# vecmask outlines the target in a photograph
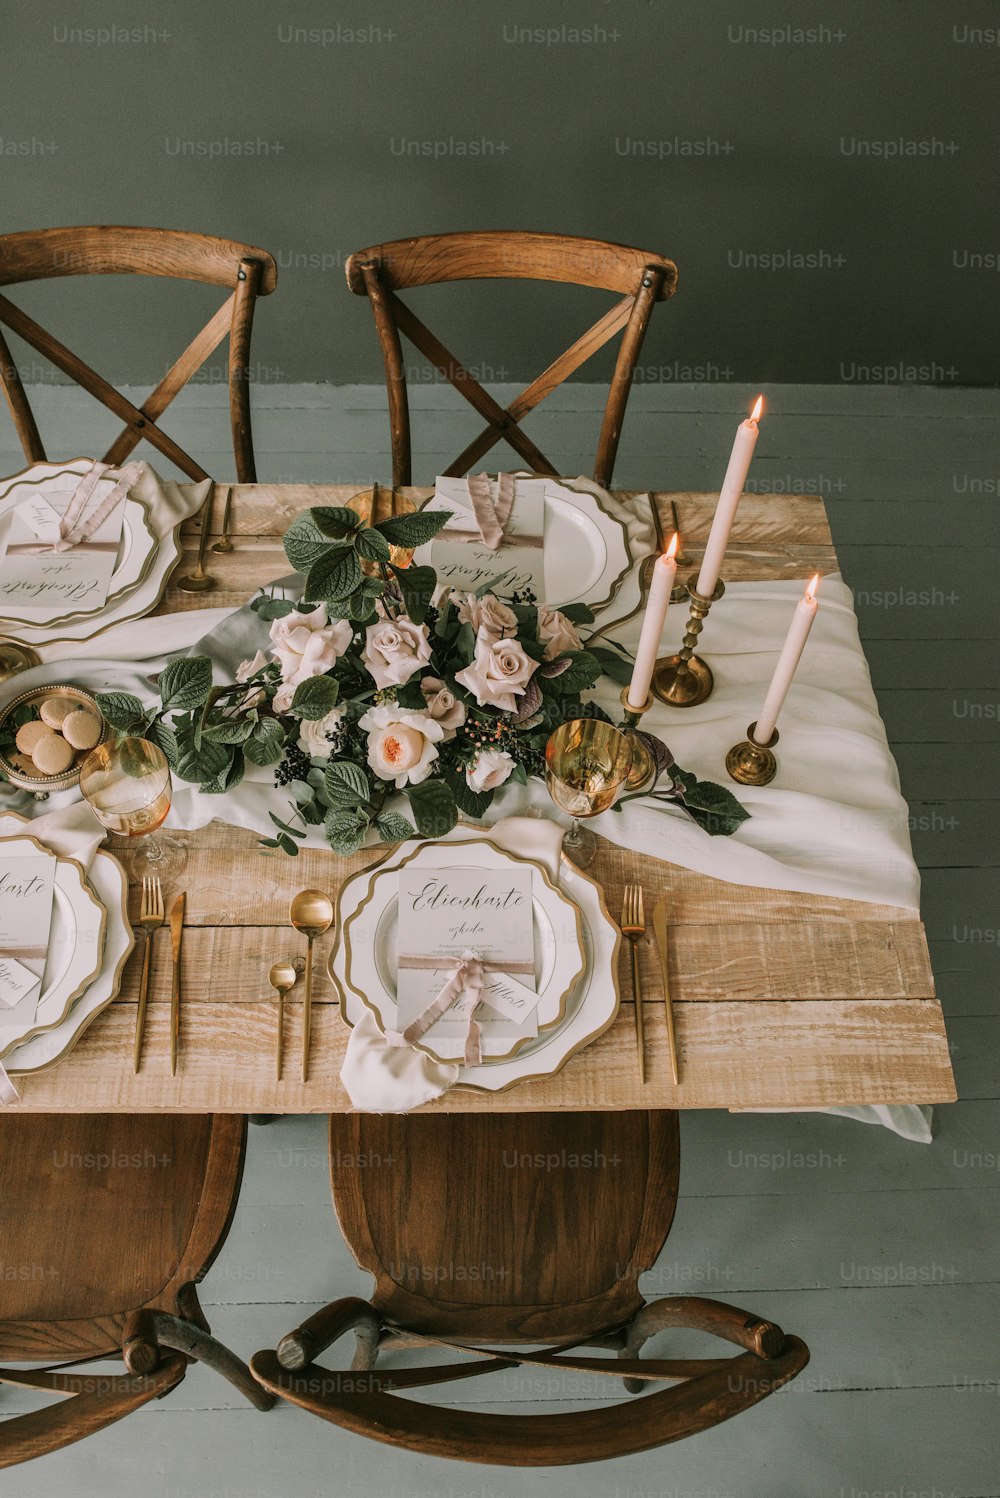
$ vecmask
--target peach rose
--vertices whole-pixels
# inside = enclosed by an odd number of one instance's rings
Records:
[[[270,630],[273,654],[280,664],[283,682],[294,686],[313,676],[327,674],[350,645],[353,633],[350,623],[342,619],[328,623],[326,606],[321,604],[309,612],[293,611],[284,617],[273,621]]]
[[[431,653],[428,628],[425,624],[417,626],[404,615],[394,620],[382,620],[367,627],[363,657],[364,663],[379,689],[403,684],[423,665],[429,661]]]
[[[539,605],[537,612],[537,631],[539,640],[545,645],[545,660],[551,661],[564,652],[582,649],[583,643],[573,623],[560,611],[545,605]]]
[[[402,789],[408,784],[417,784],[427,779],[438,756],[436,744],[444,738],[443,726],[426,714],[386,704],[371,708],[359,721],[359,726],[368,732],[367,758],[370,767],[380,779],[393,781],[397,789]]]
[[[484,626],[478,631],[474,661],[461,672],[456,673],[456,680],[474,694],[479,706],[493,706],[501,711],[514,712],[517,707],[517,697],[524,694],[527,683],[538,667],[538,663],[530,658],[516,639],[495,639]]]
[[[474,762],[466,768],[466,779],[469,789],[477,794],[493,790],[504,784],[509,778],[515,766],[513,758],[506,751],[487,750],[480,753]]]
[[[455,595],[458,617],[462,623],[469,623],[478,632],[485,628],[493,638],[517,634],[518,620],[512,609],[490,593],[478,598],[473,592],[465,595]]]
[[[444,736],[446,740],[454,737],[456,730],[465,722],[467,715],[464,703],[460,702],[440,679],[430,676],[424,676],[419,684],[430,716],[441,724],[445,731]]]

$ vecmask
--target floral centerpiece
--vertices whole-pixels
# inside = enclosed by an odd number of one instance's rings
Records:
[[[586,644],[579,631],[594,621],[589,608],[577,603],[557,610],[526,596],[504,602],[485,587],[472,594],[439,587],[434,568],[412,564],[412,550],[432,539],[449,517],[445,511],[419,511],[368,524],[349,508],[319,507],[299,515],[283,539],[288,560],[305,576],[298,604],[262,592],[249,605],[270,627],[270,649],[241,664],[232,683],[218,686],[206,657],[185,657],[169,664],[159,676],[160,706],[150,711],[130,693],[107,693],[98,698],[103,714],[115,731],[147,737],[163,750],[175,775],[217,795],[237,787],[248,764],[274,767],[275,783],[288,791],[289,810],[263,845],[294,854],[309,825],[323,825],[330,847],[349,855],[373,833],[386,842],[447,833],[462,814],[479,819],[503,785],[543,776],[546,740],[566,719],[608,715],[584,697],[603,674],[627,683],[632,663],[618,646]],[[666,779],[656,796],[677,802],[711,834],[731,833],[748,815],[729,791],[678,769],[664,744],[643,735]],[[406,796],[413,823],[397,809],[396,792]]]

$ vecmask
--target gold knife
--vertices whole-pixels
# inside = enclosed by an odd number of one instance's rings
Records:
[[[179,1042],[180,1014],[181,957],[186,901],[186,893],[181,893],[173,904],[170,915],[170,924],[173,960],[171,1006],[171,1076],[176,1075]]]
[[[667,907],[665,899],[661,899],[656,905],[653,915],[653,930],[659,952],[664,996],[665,1012],[673,1080],[675,1085],[680,1083],[673,1012],[669,984],[667,926]]]

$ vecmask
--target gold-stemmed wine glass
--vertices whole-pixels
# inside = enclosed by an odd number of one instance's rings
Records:
[[[634,748],[630,737],[609,723],[593,719],[575,719],[560,725],[548,738],[545,754],[547,790],[554,804],[573,818],[573,826],[563,840],[563,849],[574,864],[584,869],[593,861],[597,846],[595,835],[581,824],[583,820],[597,815],[613,806],[626,787],[633,766]]]
[[[169,812],[171,801],[171,779],[168,761],[157,745],[138,737],[126,737],[116,742],[109,740],[91,752],[81,766],[79,783],[83,795],[102,824],[117,834],[138,840],[129,857],[133,878],[157,874],[162,881],[168,881],[181,871],[186,860],[186,848],[173,838],[157,832]]]

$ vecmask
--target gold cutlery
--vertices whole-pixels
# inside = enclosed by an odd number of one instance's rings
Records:
[[[134,1045],[134,1074],[139,1072],[150,975],[153,938],[155,931],[163,925],[165,917],[161,881],[156,876],[143,876],[140,912],[140,924],[146,932],[137,1009]]]
[[[644,1032],[641,987],[638,954],[638,942],[645,934],[643,891],[639,885],[627,885],[625,889],[620,927],[622,933],[630,942],[632,985],[634,1004],[636,1037],[640,1083],[645,1084]]]
[[[222,519],[222,534],[220,539],[212,545],[211,550],[217,554],[224,554],[230,552],[234,549],[229,533],[233,492],[233,486],[229,485],[227,490]]]
[[[179,1046],[180,1012],[181,957],[186,901],[186,893],[181,893],[173,904],[170,915],[173,963],[171,1003],[171,1076],[176,1075],[177,1062]]]
[[[211,524],[211,515],[215,489],[214,481],[210,481],[210,486],[202,507],[202,527],[195,571],[179,579],[177,585],[182,590],[188,592],[199,592],[209,590],[215,586],[215,579],[205,573],[204,564],[207,540]]]
[[[653,929],[659,952],[664,996],[665,1012],[673,1080],[675,1085],[679,1084],[679,1070],[672,1002],[669,985],[666,899],[661,899],[656,905],[653,915]]]
[[[281,961],[272,965],[269,974],[269,983],[277,991],[278,997],[276,1064],[276,1080],[280,1081],[282,1072],[284,1013],[284,1001],[286,993],[294,986],[298,976],[295,968],[289,961]]]
[[[313,945],[315,938],[329,929],[334,917],[334,908],[331,900],[324,892],[313,889],[306,889],[298,893],[291,902],[289,918],[293,928],[307,936],[307,957],[305,973],[305,986],[302,1045],[302,1081],[307,1082],[311,1037],[313,962]]]

